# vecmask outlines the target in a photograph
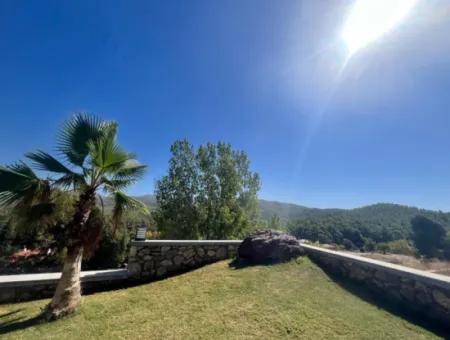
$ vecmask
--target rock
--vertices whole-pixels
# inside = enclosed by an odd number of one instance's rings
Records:
[[[145,271],[149,271],[149,270],[153,269],[153,262],[145,262],[144,265],[144,269]]]
[[[137,247],[135,246],[131,246],[130,250],[129,257],[133,257],[136,256],[137,252]]]
[[[349,274],[350,278],[352,278],[358,281],[363,281],[370,277],[370,273],[369,273],[363,269],[355,266],[355,267],[350,270]]]
[[[195,255],[195,251],[193,249],[189,249],[184,252],[184,257],[186,258],[190,258],[194,256]]]
[[[162,261],[161,261],[160,265],[164,267],[168,267],[173,265],[172,261],[167,259]]]
[[[172,258],[177,255],[178,255],[178,252],[176,250],[172,249],[164,253],[164,257],[167,258]]]
[[[432,293],[434,300],[446,310],[449,311],[450,309],[450,298],[445,295],[444,293],[439,290],[435,289]]]
[[[284,262],[304,254],[304,252],[296,238],[285,233],[269,230],[264,230],[262,231],[257,231],[246,238],[244,240],[238,248],[238,256],[239,260],[243,260],[250,263]]]
[[[166,267],[161,267],[157,269],[156,275],[159,277],[164,276],[167,272],[167,271]]]
[[[227,256],[227,251],[225,247],[221,247],[217,250],[216,255],[216,257],[219,259],[225,259]]]
[[[128,268],[129,273],[133,276],[139,276],[141,271],[141,265],[139,263],[135,262],[131,263],[129,263],[127,268]]]
[[[374,277],[379,280],[383,282],[387,281],[387,279],[386,275],[383,271],[379,270],[375,271]]]
[[[177,265],[177,266],[181,264],[182,262],[183,264],[184,258],[183,256],[176,255],[178,256],[175,256],[173,260],[175,265]]]
[[[14,301],[16,297],[14,287],[8,288],[10,287],[5,287],[0,290],[0,303],[11,302],[9,301]]]
[[[413,288],[408,286],[402,286],[399,292],[402,297],[407,301],[414,301],[415,296],[415,292]]]
[[[213,250],[208,250],[207,255],[210,257],[212,257],[216,255],[216,252]]]
[[[424,305],[428,305],[432,303],[432,300],[428,289],[427,286],[422,283],[417,281],[415,285],[415,291],[416,299],[420,304]]]

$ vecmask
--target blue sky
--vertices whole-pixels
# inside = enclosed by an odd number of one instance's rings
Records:
[[[0,1],[0,163],[9,163],[21,158],[24,153],[39,148],[52,151],[56,129],[75,111],[88,111],[120,123],[119,140],[151,168],[146,178],[130,192],[134,194],[152,193],[155,180],[165,173],[169,156],[169,146],[174,140],[186,137],[196,145],[210,141],[225,141],[248,153],[254,170],[261,174],[263,186],[259,197],[317,207],[354,207],[377,202],[392,202],[450,211],[450,9],[448,1],[421,1],[400,26],[357,53],[344,66],[346,52],[340,34],[352,1],[260,1],[14,1]]]

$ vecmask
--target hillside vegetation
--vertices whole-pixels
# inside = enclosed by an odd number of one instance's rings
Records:
[[[1,325],[0,332],[2,339],[88,339],[96,338],[109,339],[264,339],[284,338],[303,339],[431,339],[438,337],[418,326],[360,299],[328,278],[325,273],[305,257],[289,263],[271,266],[258,266],[240,269],[230,268],[226,260],[180,276],[132,288],[86,296],[81,310],[73,317],[56,322],[36,325],[28,320],[38,314],[47,301],[40,301],[0,306]]]
[[[261,199],[259,201],[260,218],[263,220],[269,220],[272,216],[276,215],[284,222],[300,219],[317,218],[322,218],[332,216],[351,216],[366,221],[375,221],[390,225],[409,225],[412,218],[420,214],[434,219],[450,228],[450,213],[430,210],[396,204],[386,203],[379,203],[359,208],[349,209],[329,209],[311,208],[295,204]],[[156,198],[152,195],[135,196],[135,198],[143,202],[150,208],[156,207]]]
[[[409,255],[424,255],[432,257],[445,258],[450,258],[450,213],[422,209],[395,204],[381,203],[354,209],[326,209],[310,208],[294,204],[263,200],[259,200],[260,221],[256,227],[261,228],[283,229],[288,231],[299,239],[304,239],[325,244],[336,244],[350,250],[375,251]],[[439,248],[428,253],[423,253],[415,247],[413,231],[410,222],[418,215],[422,216],[441,225],[448,233],[447,240],[442,239]],[[136,197],[152,208],[156,205],[156,201],[152,195]],[[422,225],[425,231],[429,227]]]

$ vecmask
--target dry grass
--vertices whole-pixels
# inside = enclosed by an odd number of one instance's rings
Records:
[[[47,301],[40,301],[0,306],[0,333],[3,339],[200,339],[276,339],[280,338],[305,339],[426,339],[437,338],[434,334],[384,310],[378,308],[352,294],[330,279],[322,270],[305,258],[276,266],[258,266],[241,269],[230,268],[226,260],[186,274],[161,281],[132,288],[86,296],[81,311],[74,316],[57,322],[33,325],[26,320],[38,314]]]
[[[391,263],[401,265],[408,267],[426,271],[440,274],[445,275],[450,275],[450,261],[443,261],[436,259],[425,259],[417,258],[412,256],[395,254],[368,253],[361,253],[351,253],[353,254]]]

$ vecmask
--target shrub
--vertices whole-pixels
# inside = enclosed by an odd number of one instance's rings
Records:
[[[377,244],[371,239],[367,239],[364,244],[364,246],[363,250],[366,252],[371,252],[375,251],[376,247]]]
[[[441,224],[435,222],[423,216],[418,215],[412,219],[411,224],[412,229],[413,233],[413,239],[415,247],[419,250],[420,254],[429,257],[442,257],[442,249],[444,242],[446,232],[444,228]]]
[[[92,257],[85,261],[83,269],[86,270],[90,270],[114,268],[119,268],[123,266],[126,260],[128,253],[128,247],[130,239],[129,232],[126,230],[117,230],[115,237],[113,239],[111,227],[107,226],[103,231],[97,248]]]
[[[114,233],[112,224],[107,222],[99,209],[94,209],[91,214],[87,223],[88,223],[89,227],[95,229],[100,229],[101,233],[95,247],[86,250],[87,260],[83,268],[86,269],[102,269],[117,268],[123,265],[127,255],[129,239],[128,231],[124,228],[116,229],[115,236]]]
[[[343,239],[343,242],[342,243],[345,249],[348,250],[354,250],[356,248],[352,241],[348,239]]]
[[[416,256],[418,255],[417,249],[416,249],[406,240],[395,240],[397,241],[385,242],[381,243],[377,245],[376,246],[376,250],[384,254],[388,253],[393,254]]]

